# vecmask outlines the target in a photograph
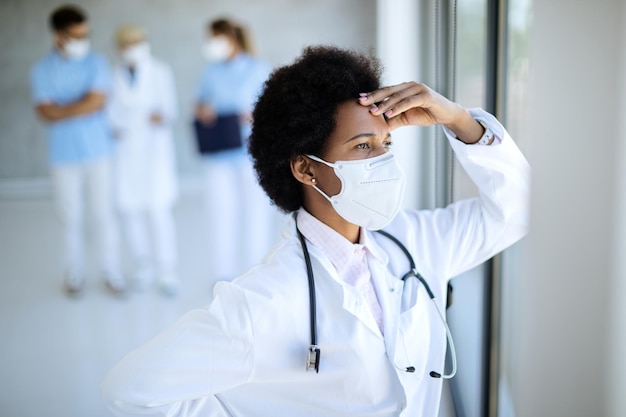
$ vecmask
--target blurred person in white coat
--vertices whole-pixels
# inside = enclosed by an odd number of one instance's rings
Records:
[[[115,40],[120,60],[113,73],[113,92],[109,107],[109,117],[117,142],[115,181],[118,207],[123,219],[124,230],[133,259],[135,287],[145,289],[157,281],[160,290],[167,295],[175,295],[179,288],[177,242],[172,208],[177,196],[177,184],[175,172],[175,156],[171,129],[177,118],[177,101],[172,71],[168,65],[152,56],[145,31],[140,26],[124,25],[115,32]]]

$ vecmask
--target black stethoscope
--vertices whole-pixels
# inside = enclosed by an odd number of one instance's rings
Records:
[[[310,303],[310,322],[311,344],[307,353],[306,370],[314,369],[319,374],[319,369],[321,352],[317,342],[316,298],[314,278],[309,252],[304,237],[296,226],[297,233],[301,243],[307,271]],[[382,230],[375,231],[386,237],[396,244],[403,252],[407,258],[410,264],[410,270],[401,277],[404,283],[409,277],[414,277],[420,281],[423,285],[434,305],[446,331],[447,341],[450,347],[450,351],[452,360],[452,370],[450,374],[442,374],[432,371],[428,374],[432,377],[448,379],[453,377],[456,373],[457,366],[456,361],[456,354],[452,337],[450,330],[442,313],[435,300],[435,297],[424,277],[417,270],[413,258],[406,247],[396,238],[392,235]],[[415,372],[415,367],[411,366],[407,367],[399,367],[394,362],[394,366],[399,370],[411,373]]]

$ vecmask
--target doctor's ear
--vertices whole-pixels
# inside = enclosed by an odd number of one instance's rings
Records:
[[[310,159],[302,155],[298,155],[298,156],[291,160],[290,165],[292,173],[295,179],[302,183],[306,185],[311,185],[315,183],[315,176],[314,167]]]

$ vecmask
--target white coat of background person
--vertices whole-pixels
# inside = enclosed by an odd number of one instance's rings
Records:
[[[216,19],[208,24],[204,55],[209,62],[203,70],[197,95],[195,119],[206,125],[211,125],[221,116],[239,115],[242,145],[236,148],[203,154],[205,166],[205,188],[209,245],[207,253],[210,271],[213,279],[231,279],[262,259],[278,234],[273,232],[279,213],[270,204],[269,200],[258,184],[247,150],[247,142],[251,128],[251,115],[254,104],[271,70],[270,65],[253,55],[248,34],[240,24],[228,19]]]
[[[132,25],[124,25],[115,32],[115,41],[121,62],[115,68],[113,78],[113,91],[108,109],[109,119],[117,142],[115,172],[115,187],[118,207],[121,214],[135,272],[133,277],[135,286],[139,289],[145,289],[157,281],[160,290],[166,295],[174,295],[179,289],[177,240],[172,208],[177,196],[177,187],[172,127],[177,118],[177,104],[175,87],[172,72],[168,65],[152,56],[146,34],[142,28]]]

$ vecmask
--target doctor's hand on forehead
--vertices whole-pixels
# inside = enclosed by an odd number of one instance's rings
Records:
[[[406,82],[400,84],[384,87],[372,92],[360,94],[359,103],[364,106],[370,106],[370,112],[376,116],[384,115],[391,130],[404,126],[428,126],[441,123],[455,133],[459,140],[469,144],[476,143],[481,137],[484,131],[483,126],[472,118],[468,110],[462,106],[449,100],[424,84],[415,82]]]

